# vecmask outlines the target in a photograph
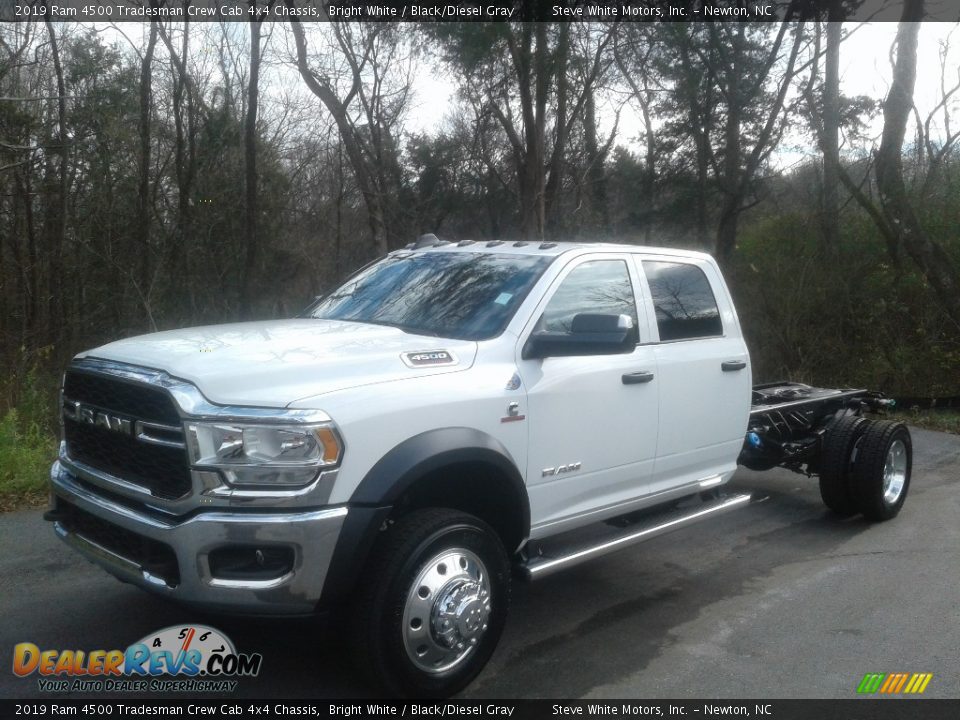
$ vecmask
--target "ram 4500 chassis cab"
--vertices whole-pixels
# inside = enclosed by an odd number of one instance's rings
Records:
[[[62,389],[63,442],[51,472],[51,507],[46,516],[64,541],[120,579],[165,596],[218,610],[258,614],[298,614],[337,610],[361,665],[395,692],[438,696],[460,690],[480,671],[494,650],[506,618],[512,579],[532,579],[748,504],[749,494],[720,494],[740,463],[756,470],[782,465],[820,477],[823,500],[835,512],[882,520],[896,515],[907,496],[911,466],[911,438],[904,425],[862,417],[885,400],[864,390],[825,390],[788,382],[751,388],[750,360],[729,292],[713,258],[696,252],[604,244],[445,242],[428,236],[369,265],[295,319],[185,329],[127,338],[78,355],[64,374]]]

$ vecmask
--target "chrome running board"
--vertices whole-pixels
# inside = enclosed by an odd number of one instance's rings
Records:
[[[751,495],[746,493],[701,500],[697,497],[666,510],[642,511],[633,515],[640,518],[631,521],[623,527],[615,528],[602,524],[569,532],[555,538],[544,539],[534,548],[528,546],[528,552],[534,550],[538,552],[520,565],[521,573],[529,580],[539,579],[553,573],[673,531],[745,506],[751,501]]]

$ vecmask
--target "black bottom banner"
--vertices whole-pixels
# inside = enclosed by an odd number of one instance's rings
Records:
[[[0,700],[0,718],[31,717],[91,717],[104,718],[173,716],[241,719],[272,717],[365,718],[388,717],[415,718],[510,718],[514,720],[540,720],[575,717],[660,718],[703,718],[726,717],[792,720],[954,720],[960,716],[960,700],[923,699],[775,700],[603,700],[599,701],[561,700],[441,700],[360,702],[356,701],[198,700],[78,700],[58,698],[54,701],[30,701]]]

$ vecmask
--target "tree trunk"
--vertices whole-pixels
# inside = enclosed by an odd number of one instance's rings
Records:
[[[550,55],[548,44],[546,23],[536,23],[535,35],[536,43],[535,66],[536,66],[535,93],[534,154],[530,164],[531,174],[535,179],[536,225],[536,240],[545,238],[546,212],[546,175],[545,171],[546,153],[546,105],[553,74],[556,69],[551,67],[553,59]]]
[[[192,189],[196,163],[195,142],[196,127],[195,106],[190,84],[181,73],[181,68],[186,68],[189,51],[190,27],[189,20],[184,20],[183,35],[180,57],[183,63],[171,62],[173,89],[172,97],[175,132],[175,156],[177,187],[177,219],[173,242],[169,245],[167,265],[170,271],[169,282],[171,301],[177,305],[182,320],[194,320],[193,304],[183,297],[185,289],[192,296],[193,286],[188,280],[189,271],[188,258],[191,253],[188,244],[192,238],[193,222]]]
[[[69,162],[69,148],[70,144],[67,133],[66,108],[66,93],[63,69],[61,62],[58,41],[48,14],[45,18],[45,24],[50,43],[56,78],[58,96],[57,101],[57,152],[59,156],[57,198],[57,204],[53,210],[49,238],[50,283],[48,307],[48,329],[46,340],[48,344],[57,345],[60,338],[63,310],[63,286],[64,282],[62,257],[65,242],[68,208]]]
[[[721,267],[726,270],[729,266],[735,248],[738,229],[739,217],[741,212],[740,203],[740,198],[729,194],[723,202],[716,237],[716,258]]]
[[[139,90],[139,175],[136,228],[136,242],[139,246],[139,263],[137,279],[139,286],[138,294],[144,303],[147,316],[151,316],[148,299],[151,281],[150,213],[151,128],[152,106],[152,64],[158,33],[157,21],[151,20],[147,46],[141,62]]]
[[[244,126],[245,193],[246,197],[245,210],[245,251],[240,302],[240,315],[242,319],[250,319],[254,290],[253,286],[257,263],[257,215],[258,209],[257,202],[258,182],[257,165],[257,140],[256,129],[258,106],[261,25],[259,19],[252,19],[249,24],[250,28],[250,73],[248,86],[247,109]],[[256,0],[250,0],[251,9],[256,8]]]
[[[643,222],[643,244],[651,245],[654,214],[656,210],[656,141],[651,112],[651,101],[646,74],[646,65],[648,58],[644,58],[642,74],[644,81],[644,88],[640,86],[634,78],[634,74],[624,61],[616,44],[614,50],[615,60],[623,78],[628,84],[639,106],[644,125],[645,165],[641,192],[643,196],[642,200],[645,210]],[[701,229],[705,229],[705,203],[703,225]],[[703,172],[706,177],[706,166]]]
[[[644,245],[651,245],[653,240],[652,233],[658,205],[657,198],[656,140],[652,121],[649,97],[645,97],[641,103],[641,109],[645,132],[645,163],[643,184],[644,198],[644,203],[647,209],[644,221]],[[705,231],[706,226],[705,207],[705,197],[698,202],[698,221],[702,222],[701,231]],[[706,191],[706,164],[702,170],[704,179],[703,190]]]
[[[534,99],[532,92],[532,62],[533,42],[532,23],[524,23],[521,32],[519,47],[514,53],[514,66],[517,74],[519,102],[523,123],[523,142],[512,140],[515,147],[514,156],[517,162],[517,175],[520,205],[519,228],[521,238],[527,240],[539,239],[541,235],[541,228],[538,221],[538,203],[540,168],[542,161],[542,153],[538,152],[540,145],[537,133],[537,119]],[[542,45],[538,50],[543,51]]]
[[[743,109],[757,98],[756,91],[749,98],[741,89],[738,64],[743,60],[744,40],[744,25],[738,26],[732,53],[733,59],[727,73],[728,80],[727,95],[728,105],[724,153],[724,177],[720,178],[725,196],[717,234],[716,257],[722,266],[728,265],[736,246],[737,226],[750,183],[762,161],[772,146],[776,123],[783,109],[787,93],[796,74],[796,62],[803,37],[801,21],[795,29],[794,42],[780,82],[777,95],[770,103],[770,108],[763,126],[753,143],[753,147],[744,156],[740,128]],[[766,59],[764,70],[754,87],[759,89],[768,76],[770,69],[777,57],[788,27],[788,21],[783,21],[780,26],[777,37]]]
[[[823,163],[823,183],[821,224],[824,240],[828,253],[837,256],[839,248],[839,179],[838,175],[839,159],[839,56],[841,37],[842,17],[841,0],[831,0],[828,16],[826,39],[825,70],[823,97],[823,137],[822,141]]]
[[[688,105],[687,115],[689,128],[694,140],[696,157],[696,188],[695,217],[697,242],[704,248],[709,246],[708,227],[709,167],[709,146],[710,142],[707,113],[713,112],[713,108],[700,102],[697,91],[699,74],[703,72],[699,65],[695,65],[692,60],[690,47],[686,43],[687,39],[684,35],[685,41],[680,47],[680,59],[684,77],[684,84],[688,89],[688,97],[685,99]]]
[[[337,152],[337,188],[335,204],[336,216],[336,223],[334,258],[334,273],[336,282],[340,282],[343,277],[342,257],[343,245],[343,211],[345,195],[345,185],[343,155],[343,144],[342,140],[338,135]]]
[[[595,95],[592,87],[586,90],[587,94],[584,109],[584,125],[586,157],[588,166],[586,171],[588,205],[590,229],[599,231],[602,235],[609,231],[609,220],[607,202],[607,192],[604,154],[599,145],[596,118]]]
[[[917,47],[920,24],[924,14],[924,0],[905,0],[897,35],[893,82],[883,107],[884,124],[880,147],[876,154],[876,177],[882,208],[891,227],[897,230],[899,243],[924,274],[948,316],[960,327],[960,277],[952,260],[939,243],[932,239],[922,226],[909,200],[903,176],[902,149],[906,128],[913,105],[913,96],[916,79]]]
[[[741,102],[739,67],[743,50],[745,31],[744,25],[739,24],[730,51],[731,59],[731,71],[727,75],[727,116],[725,125],[723,175],[721,189],[725,196],[722,207],[716,240],[715,252],[719,263],[724,267],[728,264],[735,248],[737,230],[742,198],[741,185],[742,155],[741,134],[742,100]]]
[[[38,244],[33,208],[33,193],[29,170],[21,174],[17,171],[17,186],[23,202],[27,247],[27,262],[23,272],[27,292],[24,311],[24,339],[29,334],[35,335],[39,330],[39,297],[40,285],[37,248]],[[14,237],[13,244],[17,247],[17,241]],[[18,258],[17,262],[23,267]]]
[[[559,229],[560,219],[560,192],[564,172],[565,156],[564,152],[567,141],[569,84],[566,71],[569,54],[569,24],[563,22],[558,29],[559,37],[553,63],[557,87],[556,92],[555,137],[545,184],[546,224],[545,230],[555,235]],[[585,92],[592,92],[591,88],[585,88]]]
[[[539,220],[537,195],[538,181],[537,165],[534,157],[535,151],[526,157],[518,177],[520,184],[520,237],[525,240],[541,240],[542,236]]]

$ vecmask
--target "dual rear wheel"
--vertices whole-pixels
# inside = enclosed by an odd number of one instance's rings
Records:
[[[827,429],[823,441],[821,460],[820,490],[825,506],[844,517],[860,513],[869,520],[880,521],[892,519],[901,511],[909,488],[912,466],[912,440],[908,429],[902,422],[874,421],[858,416],[844,416],[839,418]]]

